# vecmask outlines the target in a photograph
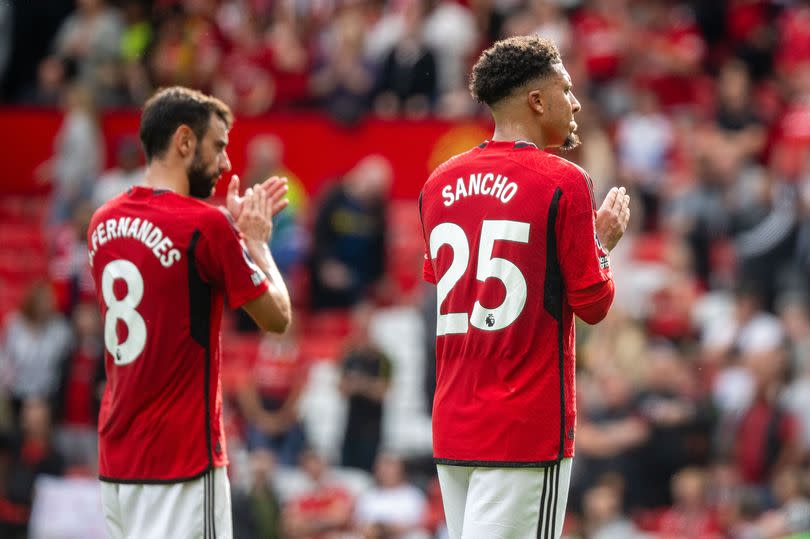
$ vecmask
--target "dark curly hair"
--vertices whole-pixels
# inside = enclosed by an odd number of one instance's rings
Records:
[[[499,41],[483,52],[473,68],[470,78],[469,89],[474,99],[491,106],[508,96],[516,89],[534,79],[551,74],[553,64],[562,62],[558,49],[552,41],[535,35],[530,36],[517,36]]]

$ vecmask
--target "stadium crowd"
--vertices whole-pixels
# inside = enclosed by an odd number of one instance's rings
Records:
[[[136,138],[104,142],[97,110],[139,106],[156,87],[184,83],[227,100],[240,117],[318,109],[349,127],[365,116],[461,119],[483,115],[466,91],[466,76],[476,55],[497,38],[534,32],[558,43],[584,110],[578,116],[583,147],[566,155],[589,170],[602,193],[615,184],[625,185],[634,198],[631,232],[611,257],[618,289],[614,307],[603,324],[578,327],[578,404],[577,451],[565,536],[597,539],[810,537],[810,2],[797,0],[390,0],[78,0],[0,1],[0,76],[3,104],[63,108],[66,112],[53,158],[31,173],[33,179],[52,184],[48,207],[34,205],[38,221],[48,229],[48,272],[31,276],[24,299],[1,321],[0,339],[0,537],[25,537],[38,475],[95,476],[95,420],[103,375],[103,340],[86,263],[85,234],[91,212],[103,202],[138,181],[143,165]],[[251,140],[244,181],[251,185],[278,171],[291,177],[291,205],[276,226],[271,249],[292,286],[296,308],[294,328],[282,338],[258,337],[245,317],[233,312],[226,335],[224,375],[237,537],[382,538],[443,537],[443,514],[429,448],[403,444],[394,401],[418,402],[423,415],[430,410],[435,295],[428,287],[403,290],[392,277],[390,214],[403,202],[416,214],[416,201],[390,201],[388,191],[398,172],[373,151],[324,192],[313,193],[283,164],[283,141],[269,135]],[[424,364],[424,382],[396,391],[403,366],[397,323],[425,338],[407,342]],[[103,171],[103,144],[115,144],[116,165]],[[345,413],[336,427],[326,409],[339,404]],[[4,202],[4,216],[18,211]]]

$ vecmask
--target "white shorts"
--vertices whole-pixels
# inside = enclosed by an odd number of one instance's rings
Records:
[[[108,535],[112,539],[232,539],[231,497],[226,468],[219,466],[196,480],[165,484],[130,484],[101,482],[101,497]]]
[[[548,468],[497,468],[437,465],[438,475],[442,494],[449,539],[558,539],[562,532],[571,474],[572,459],[568,458]]]

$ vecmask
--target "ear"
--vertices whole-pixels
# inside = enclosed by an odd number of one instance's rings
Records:
[[[537,89],[530,91],[527,95],[527,100],[529,107],[537,113],[542,115],[545,109],[543,96],[541,90]]]
[[[197,140],[196,136],[193,131],[186,125],[182,123],[176,130],[173,136],[172,142],[181,157],[185,158],[194,154],[196,148]]]

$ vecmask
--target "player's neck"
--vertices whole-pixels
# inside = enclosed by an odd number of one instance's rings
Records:
[[[144,182],[146,186],[155,189],[167,189],[184,196],[189,196],[188,176],[185,170],[178,167],[170,166],[166,163],[155,158],[148,166],[146,172]]]
[[[526,141],[534,144],[541,148],[545,147],[543,139],[529,129],[521,122],[519,122],[502,119],[496,122],[496,126],[492,138],[493,141]]]

